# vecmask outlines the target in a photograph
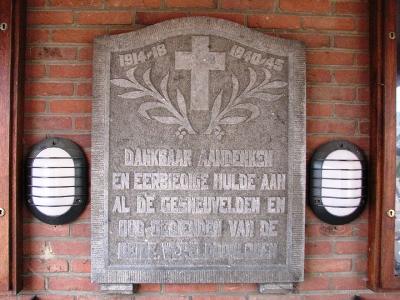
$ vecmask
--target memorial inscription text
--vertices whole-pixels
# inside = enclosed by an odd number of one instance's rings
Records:
[[[156,260],[173,261],[193,259],[198,260],[220,260],[228,257],[232,260],[251,259],[276,259],[279,251],[278,242],[270,238],[278,236],[278,226],[285,226],[279,222],[279,216],[286,214],[286,174],[269,172],[274,170],[274,150],[206,149],[157,149],[127,148],[119,155],[124,158],[124,170],[112,170],[112,189],[120,192],[115,198],[111,213],[120,215],[115,234],[125,240],[118,243],[117,257],[119,261],[130,260]],[[165,172],[136,172],[135,167],[177,167],[186,168],[194,166],[200,167],[205,173],[175,172],[164,168]],[[190,196],[179,195],[179,191],[247,191],[241,196],[209,196],[197,195],[192,192]],[[154,238],[204,238],[216,239],[205,243],[181,242],[140,242],[139,239],[150,240]],[[253,191],[282,191],[282,195],[275,194],[271,196],[264,192],[263,196],[253,195]],[[266,238],[266,242],[240,242],[244,237],[249,238],[259,237]],[[200,219],[182,219],[180,215],[205,215]],[[241,173],[221,172],[226,168],[231,171],[231,167],[240,167]],[[265,217],[269,215],[268,219],[260,218],[254,219],[254,215],[260,215],[262,205]],[[166,219],[151,218],[151,214],[165,214]],[[130,190],[143,192],[133,197],[128,196]],[[225,236],[231,240],[228,244],[217,241]],[[164,195],[158,191],[175,191],[174,195]],[[131,212],[135,212],[135,218],[123,218]],[[244,172],[248,168],[253,171],[261,168],[262,172]],[[232,219],[220,218],[227,214],[232,214]],[[218,167],[218,172],[210,172],[214,167]],[[214,217],[207,220],[206,215]],[[152,195],[151,191],[158,192]]]

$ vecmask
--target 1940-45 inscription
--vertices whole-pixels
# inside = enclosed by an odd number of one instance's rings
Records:
[[[304,217],[304,48],[299,43],[271,38],[226,21],[207,18],[188,18],[163,23],[132,33],[98,39],[95,46],[95,84],[93,108],[93,165],[92,258],[94,262],[92,277],[94,281],[106,284],[122,284],[146,282],[246,282],[275,283],[283,279],[285,283],[301,280],[303,268]]]

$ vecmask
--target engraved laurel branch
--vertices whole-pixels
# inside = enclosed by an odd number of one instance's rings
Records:
[[[161,123],[168,124],[176,124],[180,125],[178,132],[185,130],[190,134],[197,134],[192,127],[188,119],[187,112],[186,102],[182,94],[178,88],[177,91],[177,101],[179,108],[179,112],[174,106],[171,101],[167,91],[167,86],[169,77],[169,73],[165,75],[160,84],[161,93],[155,88],[150,79],[150,67],[143,75],[143,80],[146,85],[146,87],[140,84],[136,79],[134,74],[136,67],[129,69],[126,73],[129,80],[121,79],[117,79],[111,80],[112,83],[120,87],[129,88],[133,88],[136,90],[119,95],[119,97],[129,99],[138,99],[147,96],[149,96],[158,101],[152,102],[146,102],[140,105],[138,112],[147,119],[154,119]],[[174,116],[161,116],[153,115],[151,118],[148,111],[156,108],[163,108],[169,111]]]
[[[274,101],[280,99],[283,95],[283,93],[277,94],[273,94],[267,93],[267,90],[276,89],[285,87],[287,83],[283,81],[270,81],[272,76],[271,72],[267,69],[263,68],[265,76],[263,82],[256,86],[257,74],[253,69],[249,67],[250,77],[250,81],[248,85],[242,93],[238,95],[239,89],[239,82],[236,76],[232,73],[232,92],[231,97],[227,105],[223,109],[221,108],[223,91],[221,91],[215,100],[211,112],[211,121],[204,134],[211,134],[214,130],[218,138],[224,134],[219,125],[237,124],[250,121],[258,117],[260,113],[259,107],[244,100],[257,98],[258,99],[268,101]],[[250,116],[225,116],[236,109],[247,110],[251,112]]]
[[[202,134],[215,134],[216,138],[221,139],[225,132],[221,129],[220,125],[232,125],[250,121],[256,118],[260,115],[260,109],[255,105],[244,100],[253,99],[254,98],[267,101],[274,101],[280,99],[284,93],[274,94],[266,92],[285,87],[287,83],[283,81],[271,81],[272,74],[268,69],[262,68],[265,76],[264,79],[260,84],[256,85],[257,79],[257,75],[255,71],[249,67],[250,79],[248,86],[239,95],[239,82],[236,76],[232,73],[232,93],[228,104],[222,108],[222,98],[223,90],[219,93],[214,102],[211,112],[211,120],[207,128]],[[128,92],[119,95],[119,97],[127,99],[138,99],[147,96],[149,96],[158,101],[146,102],[141,104],[138,111],[142,116],[148,119],[153,119],[161,123],[180,125],[176,133],[177,136],[182,139],[186,134],[200,134],[193,129],[188,118],[186,101],[178,87],[176,101],[178,106],[178,110],[171,102],[167,89],[169,77],[169,72],[164,76],[160,84],[160,92],[155,88],[150,79],[151,68],[147,69],[143,75],[143,81],[145,86],[141,84],[136,80],[135,73],[136,67],[127,70],[126,74],[128,79],[115,79],[111,81],[114,85],[125,88],[132,88],[136,90]],[[157,108],[163,108],[170,112],[172,116],[149,115],[149,111]],[[246,110],[250,112],[250,116],[228,116],[233,110]]]

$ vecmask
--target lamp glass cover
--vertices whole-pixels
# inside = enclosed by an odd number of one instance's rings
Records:
[[[327,211],[331,214],[337,216],[346,216],[352,214],[360,203],[362,198],[362,167],[361,163],[355,154],[347,150],[336,150],[329,154],[323,163],[322,167],[321,200]]]
[[[75,173],[74,162],[70,155],[65,150],[55,147],[42,150],[33,161],[32,168],[32,201],[39,211],[48,216],[58,216],[64,214],[70,209],[74,202],[75,184]]]

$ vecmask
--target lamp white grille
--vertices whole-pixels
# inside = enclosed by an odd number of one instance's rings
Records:
[[[74,202],[75,186],[75,173],[74,162],[71,156],[63,149],[53,147],[45,149],[39,153],[32,163],[32,201],[39,211],[48,216],[58,216],[64,214],[70,209]]]

